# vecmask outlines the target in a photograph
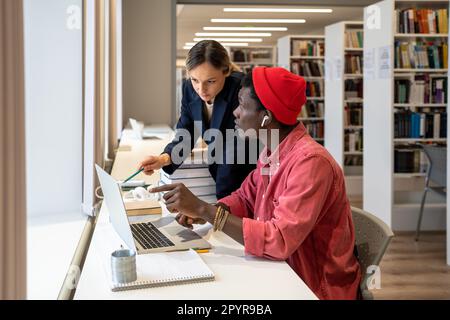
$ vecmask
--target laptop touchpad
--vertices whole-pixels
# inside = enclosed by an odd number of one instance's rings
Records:
[[[201,237],[193,231],[189,229],[178,226],[175,226],[171,227],[165,227],[164,229],[169,235],[175,239],[180,242],[184,242],[201,239]]]

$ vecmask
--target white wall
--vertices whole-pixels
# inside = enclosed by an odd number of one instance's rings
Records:
[[[123,0],[123,115],[123,121],[126,123],[130,117],[136,118],[148,124],[162,123],[171,125],[174,116],[172,112],[175,108],[176,84],[175,77],[176,47],[175,42],[176,30],[175,26],[176,10],[175,0]]]
[[[36,216],[72,212],[76,214],[80,212],[82,184],[82,47],[81,0],[24,0],[26,108],[27,204],[28,216]]]

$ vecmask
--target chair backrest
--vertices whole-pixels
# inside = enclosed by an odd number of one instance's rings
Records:
[[[375,272],[374,268],[370,274],[369,266],[378,266],[390,242],[394,235],[391,229],[383,221],[371,214],[359,208],[351,207],[353,221],[355,229],[355,239],[358,258],[361,268],[362,273],[361,286],[362,291],[367,290],[367,280]]]
[[[446,181],[447,177],[446,173],[447,169],[446,161],[447,155],[447,146],[428,145],[424,145],[423,150],[428,158],[430,163],[429,174],[429,179],[433,182],[442,187],[446,187]]]

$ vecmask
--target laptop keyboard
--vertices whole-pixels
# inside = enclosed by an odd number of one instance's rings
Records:
[[[130,225],[134,239],[145,249],[161,248],[174,246],[174,243],[171,241],[160,231],[151,223],[138,223],[136,224],[132,224]]]

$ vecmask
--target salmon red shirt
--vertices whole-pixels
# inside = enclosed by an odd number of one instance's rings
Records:
[[[317,296],[321,299],[357,299],[361,276],[359,263],[354,255],[355,238],[350,206],[346,194],[344,177],[342,170],[325,148],[319,144],[307,133],[303,124],[299,123],[297,127],[287,136],[273,153],[266,157],[267,147],[261,154],[257,167],[246,179],[240,188],[220,201],[228,206],[233,215],[243,218],[243,234],[246,253],[274,260],[285,260]]]

